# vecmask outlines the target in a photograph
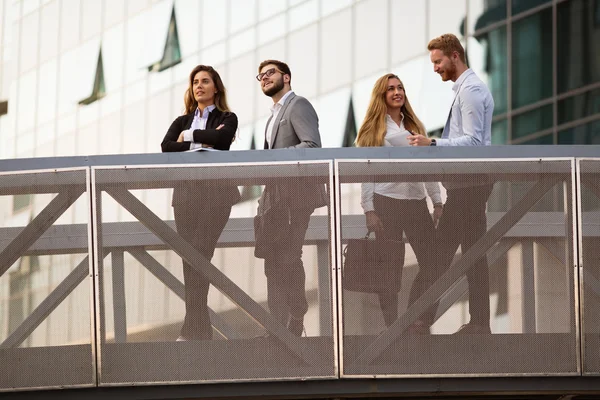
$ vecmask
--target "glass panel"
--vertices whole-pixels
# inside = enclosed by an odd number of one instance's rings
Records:
[[[27,71],[36,66],[38,59],[39,31],[39,12],[36,11],[24,17],[22,21],[20,47],[20,71],[23,72]]]
[[[588,92],[567,98],[558,102],[558,124],[561,124],[589,116],[600,113],[600,89],[596,89]]]
[[[552,105],[550,104],[514,117],[513,116],[512,127],[512,140],[518,139],[533,133],[552,127],[553,121]]]
[[[258,82],[254,79],[251,79],[250,73],[256,69],[254,54],[248,54],[233,60],[229,63],[227,71],[219,71],[220,74],[227,72],[227,79],[221,75],[227,87],[227,97],[232,111],[235,112],[238,118],[238,125],[244,125],[253,121],[254,115],[254,110],[255,104],[252,104],[247,100],[252,98],[257,87]]]
[[[258,25],[258,39],[259,45],[261,45],[280,37],[285,34],[286,23],[286,19],[284,14],[282,14],[268,19]]]
[[[537,138],[528,140],[520,143],[518,144],[527,145],[550,145],[554,144],[553,140],[553,136],[552,134],[548,134]]]
[[[558,91],[560,93],[600,81],[600,53],[597,42],[600,31],[600,24],[593,19],[595,8],[600,10],[600,0],[573,0],[572,1],[560,3],[557,10],[557,20],[558,28],[557,37],[558,55],[557,59]]]
[[[40,62],[42,63],[57,55],[58,45],[59,19],[59,2],[55,0],[42,8],[41,34],[40,53]]]
[[[392,65],[402,62],[427,52],[427,46],[428,40],[426,28],[426,1],[397,0],[391,2],[391,22],[390,37],[391,59]],[[404,23],[404,21],[411,21],[411,23]]]
[[[328,187],[330,163],[273,164],[269,165],[229,165],[225,168],[206,166],[187,168],[139,168],[132,173],[119,168],[97,171],[95,177],[101,194],[102,208],[98,217],[104,225],[102,242],[106,249],[120,246],[101,262],[99,273],[100,301],[106,311],[100,318],[98,326],[102,353],[101,384],[119,384],[139,382],[159,383],[319,378],[335,377],[331,284],[331,266],[327,255],[330,250],[329,201],[311,193],[330,193],[334,188]],[[264,244],[274,251],[269,254],[255,253],[255,234],[239,226],[251,226],[256,213],[257,199],[251,195],[239,204],[239,185],[248,188],[267,183],[283,197],[277,204],[293,217],[289,225],[278,218],[270,220],[264,231],[272,240]],[[145,208],[153,215],[154,225],[176,229],[178,235],[171,238],[156,236],[151,251],[135,251],[147,235],[133,236],[148,222],[130,217],[131,206]],[[123,187],[131,188],[132,196],[111,196],[109,187],[118,182]],[[273,297],[291,299],[290,308],[297,321],[287,325],[288,309],[284,302],[272,301]],[[292,273],[280,274],[270,267],[282,265],[293,257]],[[109,226],[132,231],[127,242],[123,242],[121,231],[116,236]],[[267,303],[267,282],[265,267],[269,278],[269,311],[264,308]],[[185,262],[172,248],[185,252]],[[285,235],[287,227],[300,235]],[[142,181],[146,190],[135,190]],[[164,278],[157,281],[150,271]],[[190,340],[183,342],[177,340],[180,335]],[[186,298],[186,292],[195,294]],[[201,213],[192,212],[200,207]]]
[[[61,53],[64,51],[73,47],[79,42],[80,30],[80,24],[81,20],[80,15],[80,0],[64,0],[60,1],[61,7],[60,27]]]
[[[319,98],[319,101],[314,105],[319,116],[319,128],[321,135],[322,147],[327,147],[334,148],[341,147],[343,139],[345,126],[347,121],[347,116],[351,93],[349,88],[342,88]]]
[[[551,0],[512,0],[512,14],[514,15],[519,13],[530,9],[549,2],[550,4]]]
[[[125,42],[124,33],[124,25],[121,24],[108,30],[104,33],[102,42],[103,64],[103,68],[106,87],[106,91],[108,92],[116,90],[123,85],[123,65],[125,61],[124,46]]]
[[[230,33],[235,33],[256,23],[256,0],[230,0]]]
[[[129,2],[123,2],[119,0],[105,0],[105,9],[110,11],[104,13],[104,28],[109,27],[122,21],[125,13],[125,8],[129,6]]]
[[[328,0],[324,1],[321,1],[321,16],[325,16],[340,10],[344,8],[352,5],[353,0]]]
[[[175,0],[175,15],[177,23],[178,35],[180,49],[183,60],[187,56],[198,52],[200,45],[200,30],[198,27],[198,22],[200,19],[200,7],[201,3],[198,1],[191,1]]]
[[[256,44],[256,28],[251,28],[240,33],[230,36],[228,40],[229,42],[229,52],[230,58],[234,58],[251,50],[255,48]]]
[[[509,137],[508,133],[507,120],[503,119],[504,120],[497,121],[492,123],[492,145],[504,145],[509,144]]]
[[[552,78],[553,74],[552,51],[552,9],[547,9],[541,12],[515,22],[513,26],[512,49],[513,53],[512,66],[512,89],[513,93],[512,104],[513,108],[517,108],[543,99],[552,95]]]
[[[597,145],[600,144],[600,121],[596,121],[582,125],[558,132],[558,144],[593,144]]]
[[[203,14],[201,19],[202,23],[202,47],[206,47],[219,41],[226,37],[226,2],[222,1],[204,0],[202,10]]]
[[[325,93],[332,89],[349,83],[351,79],[351,54],[352,44],[350,40],[339,40],[339,37],[351,37],[352,21],[352,10],[349,9],[326,18],[321,21],[322,32],[336,32],[336,35],[322,34],[320,38],[321,42],[321,49],[320,56],[321,64],[319,69],[320,73],[320,77],[321,93]],[[339,68],[332,67],[337,65],[345,67]]]
[[[40,67],[40,74],[38,100],[40,107],[37,116],[39,124],[42,124],[55,118],[57,95],[57,63],[56,59],[44,64]]]
[[[259,20],[262,21],[272,16],[285,10],[287,5],[285,1],[275,0],[259,0]]]
[[[317,79],[316,72],[318,68],[318,36],[317,25],[315,24],[288,35],[288,56],[290,68],[292,68],[292,88],[298,88],[300,94],[305,97],[314,97],[317,93]]]
[[[95,36],[100,33],[101,29],[102,21],[102,6],[103,2],[97,1],[83,1],[81,4],[82,8],[81,19],[81,33],[82,35],[81,40],[84,41]]]
[[[490,90],[495,103],[494,114],[501,114],[507,111],[507,46],[506,27],[500,28],[468,39],[468,51],[467,56],[470,67],[475,71],[479,78],[485,82]]]
[[[469,0],[469,32],[472,33],[475,31],[482,29],[490,25],[506,19],[507,15],[507,11],[506,0]]]
[[[144,14],[140,14],[131,18],[127,21],[125,57],[125,83],[131,83],[139,80],[145,77],[147,72],[146,68],[150,64],[144,64],[144,46],[139,44],[145,42],[146,18]]]
[[[314,22],[319,16],[319,0],[310,0],[300,5],[289,10],[289,30],[292,31]]]
[[[35,118],[31,118],[37,113],[36,106],[36,102],[31,100],[36,98],[38,87],[38,83],[37,70],[34,70],[26,74],[22,75],[18,82],[19,94],[17,103],[18,111],[17,124],[19,133],[20,132],[34,128]],[[45,105],[40,102],[40,106],[42,107]]]
[[[8,271],[0,276],[0,301],[5,311],[0,332],[0,357],[3,361],[0,365],[0,391],[29,388],[38,390],[45,387],[92,386],[95,382],[91,337],[91,288],[90,261],[88,257],[88,236],[89,209],[85,170],[63,171],[59,169],[49,173],[30,173],[15,175],[2,175],[3,200],[2,233],[9,242],[15,237],[18,248],[16,252],[5,248],[4,257],[8,257]],[[24,205],[26,211],[10,218],[10,199],[12,193],[21,192],[13,205],[17,209]],[[16,233],[27,228],[36,231],[31,238],[17,237]],[[43,210],[59,218],[54,224],[50,223],[39,213]],[[77,207],[83,211],[79,216],[81,225],[75,225],[73,216]],[[34,225],[29,222],[39,216]],[[59,202],[50,202],[54,198]]]
[[[463,36],[464,29],[463,24],[465,23],[467,12],[467,0],[454,0],[451,7],[448,6],[447,0],[429,0],[429,19],[428,23],[429,27],[429,31],[428,40],[446,33],[452,33],[459,37]]]
[[[355,77],[359,78],[371,74],[381,68],[385,68],[388,62],[387,52],[388,50],[388,37],[387,32],[388,19],[387,0],[365,0],[355,5],[355,13],[361,18],[355,18],[355,48],[354,59]]]
[[[564,187],[572,187],[572,168],[569,160],[555,161],[440,162],[416,163],[409,159],[398,162],[381,159],[338,163],[341,257],[342,264],[338,282],[342,285],[340,333],[343,337],[343,377],[464,374],[471,377],[506,373],[516,375],[541,372],[576,373],[578,366],[578,347],[573,298],[573,237],[571,197],[556,195]],[[437,187],[445,201],[444,212],[436,230],[431,218],[433,197],[423,182]],[[383,228],[386,239],[365,240],[366,225],[365,210],[374,212],[375,224]],[[485,206],[508,194],[514,201],[505,212],[488,210]],[[441,173],[446,181],[441,184],[449,190],[441,190],[437,181]],[[461,334],[451,335],[470,321]],[[546,357],[549,347],[554,349],[552,358]],[[435,235],[444,240],[431,241]]]

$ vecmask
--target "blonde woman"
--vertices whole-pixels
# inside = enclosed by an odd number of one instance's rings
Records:
[[[436,225],[442,213],[443,207],[441,200],[439,184],[435,182],[391,182],[387,183],[363,183],[362,187],[361,204],[365,213],[367,229],[380,237],[400,241],[405,233],[418,261],[419,272],[411,289],[409,300],[410,305],[422,295],[435,275],[433,257],[430,251]],[[374,86],[366,115],[355,142],[359,147],[394,146],[409,146],[408,136],[416,135],[427,136],[424,126],[415,114],[410,104],[401,80],[395,74],[386,74],[378,79]],[[398,317],[398,287],[395,292],[378,293],[380,306],[386,326],[390,326]],[[417,323],[408,328],[411,333],[428,333],[430,327]],[[430,214],[426,199],[429,195],[434,205],[433,218]],[[396,267],[402,268],[403,264]]]

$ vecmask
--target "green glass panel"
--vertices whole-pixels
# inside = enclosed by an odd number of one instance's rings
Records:
[[[536,102],[551,96],[553,92],[552,33],[552,9],[546,9],[541,12],[517,21],[513,25],[512,50],[512,88],[513,94],[512,107],[516,108]]]
[[[515,116],[512,121],[512,140],[518,139],[551,127],[553,123],[553,118],[552,105],[550,104],[534,110]]]

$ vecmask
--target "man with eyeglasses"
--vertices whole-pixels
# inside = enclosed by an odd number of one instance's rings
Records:
[[[305,274],[302,258],[302,249],[311,214],[317,208],[327,204],[327,197],[323,185],[316,185],[311,182],[311,177],[289,178],[288,182],[267,185],[259,201],[258,214],[269,228],[268,240],[261,240],[269,243],[266,250],[255,251],[256,256],[265,259],[265,274],[267,278],[268,302],[270,313],[290,330],[295,336],[301,336],[304,329],[304,316],[309,308],[305,291]],[[275,60],[266,60],[261,63],[256,77],[264,94],[272,98],[271,116],[268,121],[265,130],[264,149],[303,148],[313,148],[322,147],[318,125],[318,117],[311,103],[303,97],[296,95],[291,89],[291,71],[286,63]],[[257,236],[257,250],[259,239]]]

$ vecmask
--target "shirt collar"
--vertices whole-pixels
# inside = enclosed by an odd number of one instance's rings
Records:
[[[400,125],[396,124],[396,123],[389,114],[386,113],[386,120],[388,123],[392,123],[397,126],[401,126],[403,125],[404,117],[403,113],[401,113],[401,118]]]
[[[466,79],[469,75],[473,74],[473,72],[469,67],[468,69],[464,71],[458,79],[457,79],[452,88],[452,90],[456,92],[460,86]]]
[[[273,104],[270,108],[271,112],[273,112],[277,109],[283,106],[286,100],[293,92],[294,91],[290,90],[283,96],[282,97],[277,103]]]
[[[207,116],[208,116],[210,112],[212,112],[216,107],[214,104],[213,105],[207,106],[205,109],[206,113],[203,114]],[[196,108],[194,115],[194,117],[200,118],[200,112],[199,108]]]

